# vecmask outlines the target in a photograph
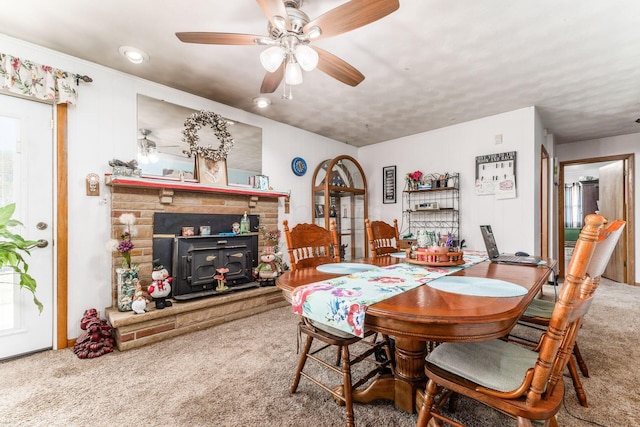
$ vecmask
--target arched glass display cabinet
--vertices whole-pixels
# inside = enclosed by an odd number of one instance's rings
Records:
[[[341,248],[341,260],[348,261],[369,256],[364,221],[367,216],[367,187],[364,172],[356,160],[349,156],[344,155],[321,162],[315,170],[312,183],[312,217],[314,223],[329,229],[331,220],[335,220]]]

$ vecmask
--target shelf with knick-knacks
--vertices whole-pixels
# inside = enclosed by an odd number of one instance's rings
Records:
[[[425,174],[417,187],[406,188],[403,192],[403,215],[409,230],[404,230],[403,234],[415,237],[419,231],[432,232],[440,236],[450,236],[459,241],[459,173],[447,174]]]
[[[160,199],[162,203],[172,203],[172,191],[188,191],[210,193],[227,194],[244,195],[252,197],[284,198],[289,200],[290,194],[286,192],[271,190],[263,190],[246,186],[222,185],[212,185],[199,183],[193,180],[187,180],[183,181],[176,179],[153,178],[147,177],[122,176],[105,174],[105,184],[112,186],[153,189],[159,189]]]

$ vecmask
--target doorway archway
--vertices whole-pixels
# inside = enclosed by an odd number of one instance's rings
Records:
[[[613,199],[622,200],[622,204],[618,207],[616,213],[607,215],[617,217],[612,219],[623,219],[628,222],[619,244],[620,248],[619,268],[622,272],[619,281],[629,284],[635,284],[635,258],[634,191],[632,178],[634,174],[634,158],[632,153],[612,156],[582,159],[560,162],[559,172],[558,209],[558,249],[559,277],[565,277],[565,265],[568,261],[570,254],[565,254],[565,249],[568,241],[565,237],[565,215],[566,211],[565,204],[566,200],[564,191],[565,185],[565,167],[582,165],[587,166],[604,162],[620,162],[620,177],[615,179],[620,179],[620,194],[609,194]]]

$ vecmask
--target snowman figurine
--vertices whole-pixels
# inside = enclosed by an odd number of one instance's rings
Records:
[[[169,275],[167,270],[160,264],[154,263],[154,267],[152,273],[152,282],[148,288],[148,294],[154,299],[156,308],[161,309],[172,306],[172,302],[167,299],[171,292],[171,283],[172,279]]]
[[[271,246],[266,246],[263,251],[260,257],[261,262],[259,263],[254,272],[257,277],[257,280],[260,284],[260,286],[271,286],[275,285],[275,280],[279,275],[282,270],[280,260],[275,252],[275,248]]]

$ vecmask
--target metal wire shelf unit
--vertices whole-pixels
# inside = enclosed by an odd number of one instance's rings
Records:
[[[411,234],[414,238],[419,230],[433,232],[440,237],[450,236],[455,240],[459,240],[460,233],[459,198],[459,174],[451,174],[444,185],[430,188],[409,189],[403,190],[403,216],[406,227],[403,231],[403,235]]]

